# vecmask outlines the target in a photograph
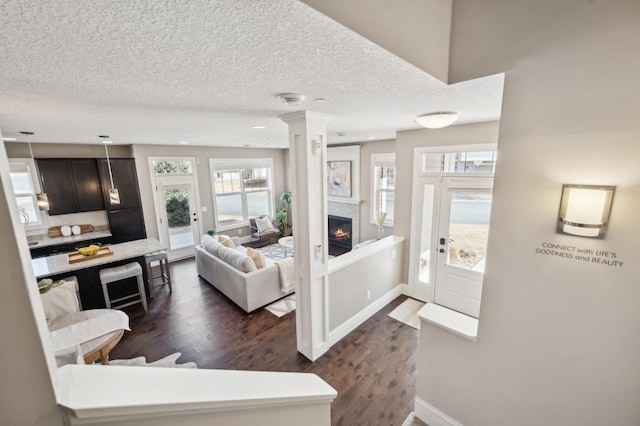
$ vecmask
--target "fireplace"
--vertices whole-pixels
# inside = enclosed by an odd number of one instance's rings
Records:
[[[350,250],[352,247],[352,219],[350,218],[338,216],[328,215],[328,229],[329,233],[328,238],[328,244],[346,248]]]

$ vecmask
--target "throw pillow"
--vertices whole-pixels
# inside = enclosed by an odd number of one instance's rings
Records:
[[[52,318],[70,313],[80,312],[75,287],[75,281],[68,281],[52,289],[48,293],[41,294],[41,298],[45,313],[46,318]]]
[[[258,270],[250,257],[235,249],[225,247],[221,247],[218,251],[218,257],[225,262],[241,271],[246,273]]]
[[[273,232],[277,231],[276,230],[273,225],[269,216],[265,216],[264,218],[256,218],[255,220],[258,231],[258,233],[262,233],[266,231]]]
[[[225,246],[231,248],[235,248],[235,245],[231,239],[225,236],[218,236],[218,241],[224,245]]]
[[[222,245],[222,244],[217,241],[218,240],[206,234],[202,236],[201,241],[201,246],[212,255],[216,255],[218,250]]]
[[[248,247],[246,251],[246,255],[250,257],[253,261],[254,262],[257,269],[261,269],[265,267],[266,263],[266,259],[263,253],[250,247]]]

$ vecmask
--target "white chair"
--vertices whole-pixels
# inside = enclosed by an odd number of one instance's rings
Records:
[[[144,285],[142,268],[138,262],[132,262],[125,265],[102,269],[99,273],[100,279],[102,286],[105,302],[108,309],[114,308],[120,308],[132,305],[136,303],[142,303],[146,313],[148,310],[146,296]],[[109,295],[108,284],[126,279],[131,277],[136,277],[138,285],[138,293],[134,293],[129,295],[112,300]],[[125,301],[126,300],[131,300],[117,305],[113,306],[114,303]],[[137,296],[133,301],[131,299]]]

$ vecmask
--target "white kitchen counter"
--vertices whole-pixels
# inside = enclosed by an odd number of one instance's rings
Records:
[[[69,264],[68,257],[68,253],[33,259],[32,260],[32,266],[36,278],[40,278],[54,275],[63,274],[78,270],[143,256],[148,253],[166,249],[167,247],[162,244],[155,238],[149,238],[122,243],[109,245],[103,247],[109,247],[113,255],[106,256],[75,263]]]
[[[29,241],[29,248],[32,249],[52,246],[57,245],[64,245],[77,242],[79,243],[87,241],[90,241],[113,236],[109,230],[98,230],[77,235],[73,235],[65,237],[58,237],[52,238],[46,237],[39,239]]]

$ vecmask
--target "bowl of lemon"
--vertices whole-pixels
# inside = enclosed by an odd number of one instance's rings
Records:
[[[78,250],[79,253],[85,256],[92,256],[96,254],[100,249],[101,248],[97,245],[93,245],[93,244],[86,247],[80,247]]]

